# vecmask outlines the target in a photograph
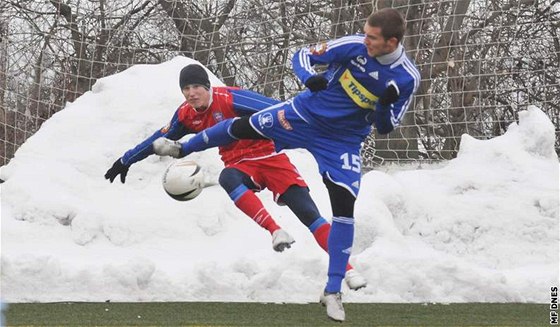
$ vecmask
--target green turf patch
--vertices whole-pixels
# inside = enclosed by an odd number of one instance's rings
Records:
[[[194,302],[106,303],[72,303],[31,303],[11,304],[5,313],[7,326],[260,326],[421,326],[549,326],[549,309],[547,304],[519,304],[515,303],[501,304],[478,303],[456,304],[385,304],[345,303],[347,320],[342,324],[331,321],[327,318],[324,308],[317,304],[281,304]]]

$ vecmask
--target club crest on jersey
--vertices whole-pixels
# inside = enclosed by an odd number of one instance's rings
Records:
[[[294,129],[292,127],[291,125],[286,118],[285,114],[285,110],[279,110],[277,114],[278,120],[282,127],[285,129],[290,131]]]
[[[263,114],[258,117],[258,121],[261,128],[269,128],[273,126],[273,117],[271,113],[268,112]]]
[[[216,122],[220,122],[224,120],[224,117],[222,113],[220,112],[215,112],[213,113],[214,119]]]
[[[323,42],[316,45],[310,47],[310,50],[311,54],[316,55],[321,55],[326,52],[327,48],[327,44],[324,42]]]
[[[355,104],[364,109],[374,109],[377,101],[379,98],[370,92],[360,83],[356,79],[347,68],[343,73],[339,79],[340,84],[348,96],[352,99]]]

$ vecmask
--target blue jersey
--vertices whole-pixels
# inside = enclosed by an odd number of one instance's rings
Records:
[[[314,47],[301,49],[295,54],[292,62],[294,71],[300,80],[304,83],[312,76],[317,74],[313,67],[316,63],[329,65],[324,75],[329,81],[327,89],[319,92],[304,91],[294,98],[294,106],[303,119],[317,125],[326,132],[338,135],[342,133],[358,135],[365,137],[370,133],[372,123],[388,125],[383,129],[391,130],[398,125],[413,99],[413,95],[418,87],[420,80],[420,75],[414,64],[407,57],[401,44],[393,53],[374,58],[369,56],[366,47],[363,42],[365,36],[361,34],[343,37]],[[374,120],[375,111],[380,106],[378,99],[390,83],[397,85],[399,92],[399,98],[397,102],[391,105],[390,113],[384,121]]]

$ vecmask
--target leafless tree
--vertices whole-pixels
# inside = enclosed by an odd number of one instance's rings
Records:
[[[408,22],[405,47],[420,69],[422,80],[414,102],[403,120],[402,127],[386,136],[372,134],[365,144],[363,154],[365,164],[370,166],[382,160],[435,160],[453,158],[457,154],[461,134],[466,133],[483,139],[502,134],[510,123],[517,119],[517,112],[532,104],[539,105],[552,119],[558,130],[560,99],[560,44],[558,34],[560,0],[487,0],[480,2],[469,0],[448,1],[392,0],[326,0],[308,1],[286,0],[188,0],[50,1],[9,0],[0,2],[0,133],[3,137],[0,156],[6,164],[13,151],[50,116],[91,88],[97,79],[123,70],[137,63],[159,63],[178,55],[190,56],[205,65],[227,84],[248,88],[282,100],[293,96],[303,88],[291,70],[291,58],[298,48],[362,30],[365,19],[374,9],[393,7],[402,12]]]

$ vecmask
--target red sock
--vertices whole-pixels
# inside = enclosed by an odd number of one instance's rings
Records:
[[[258,224],[265,229],[272,233],[280,228],[275,221],[264,207],[260,200],[252,191],[248,190],[240,197],[235,201],[235,205]]]
[[[330,232],[331,226],[329,223],[325,223],[316,229],[313,233],[314,237],[321,248],[327,252],[328,254],[328,237]],[[346,267],[346,271],[347,271],[354,268],[348,263]]]

